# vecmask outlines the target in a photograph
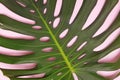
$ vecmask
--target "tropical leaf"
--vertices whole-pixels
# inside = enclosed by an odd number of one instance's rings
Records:
[[[120,0],[0,0],[0,69],[3,71],[4,75],[8,76],[12,80],[109,80],[113,79],[115,80],[119,80],[120,68]]]

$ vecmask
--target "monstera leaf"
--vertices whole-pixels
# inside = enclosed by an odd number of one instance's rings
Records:
[[[3,74],[10,78],[12,80],[120,80],[120,34],[120,0],[0,0],[0,69],[3,71],[0,73],[3,77]]]

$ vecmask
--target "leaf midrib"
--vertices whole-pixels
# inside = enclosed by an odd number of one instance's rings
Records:
[[[42,16],[35,4],[34,4],[31,0],[32,4],[36,10],[39,16],[39,17],[42,21],[50,34],[53,40],[57,47],[60,52],[60,53],[62,56],[66,64],[67,65],[71,72],[72,74],[74,71],[74,70],[70,62],[65,54],[64,50],[62,49],[60,45],[55,36],[49,27],[47,23],[43,17]]]

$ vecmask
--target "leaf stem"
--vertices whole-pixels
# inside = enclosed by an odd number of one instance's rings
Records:
[[[60,53],[65,61],[66,64],[72,73],[74,72],[74,70],[70,62],[65,54],[65,52],[63,50],[55,37],[55,36],[49,27],[47,23],[43,17],[42,16],[35,4],[34,5],[32,1],[32,3],[33,5],[37,12],[38,12],[39,16],[39,17],[42,21],[46,27],[51,36],[53,40],[60,52]]]

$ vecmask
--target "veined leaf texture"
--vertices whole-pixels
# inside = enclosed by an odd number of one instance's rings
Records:
[[[120,80],[120,0],[0,0],[0,76],[0,80]]]

